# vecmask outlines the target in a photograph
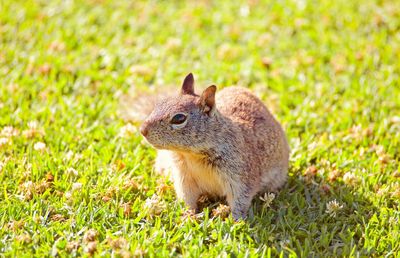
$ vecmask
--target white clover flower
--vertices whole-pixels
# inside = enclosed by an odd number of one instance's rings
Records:
[[[38,142],[34,144],[34,150],[39,151],[41,151],[45,150],[46,146],[46,144],[42,142]]]
[[[28,127],[31,129],[36,129],[38,124],[37,121],[31,121],[29,122],[28,123]]]
[[[27,181],[25,182],[19,186],[19,193],[21,193],[22,194],[21,199],[24,200],[28,200],[32,199],[33,195],[35,191],[35,186],[33,182],[31,181]]]
[[[230,207],[226,205],[222,204],[218,204],[220,205],[216,208],[212,210],[212,213],[213,217],[227,218],[229,216],[230,212]]]
[[[70,175],[71,176],[77,176],[78,175],[78,171],[71,167],[66,170],[66,174]]]
[[[21,186],[25,189],[33,189],[34,187],[34,183],[31,181],[28,181],[24,182]]]
[[[68,190],[65,194],[65,198],[68,200],[72,198],[72,193],[69,191]]]
[[[344,206],[342,205],[335,199],[336,200],[331,201],[326,204],[326,213],[327,213],[332,217],[336,217],[338,212],[342,209],[343,209]]]
[[[71,160],[74,156],[74,152],[71,150],[69,150],[65,155],[65,159],[67,160]]]
[[[18,131],[18,130],[11,126],[7,126],[2,129],[1,134],[2,135],[6,137],[8,137],[17,136],[19,132]]]
[[[271,204],[275,198],[275,194],[273,193],[265,193],[264,196],[260,196],[259,198],[264,202],[264,207],[270,207]]]
[[[356,175],[352,173],[348,172],[345,175],[344,173],[343,179],[344,183],[348,185],[355,186],[358,181],[358,179]]]
[[[85,232],[83,239],[86,242],[91,242],[96,240],[98,235],[98,232],[94,229],[89,229],[89,230]]]
[[[43,129],[39,129],[36,121],[32,121],[28,123],[28,129],[23,131],[23,133],[22,133],[25,137],[29,139],[33,138],[37,135],[45,135],[45,133]]]
[[[0,147],[4,146],[8,144],[10,143],[8,142],[10,142],[8,138],[2,137],[4,138],[0,138]]]
[[[315,150],[318,146],[318,142],[313,142],[311,143],[307,146],[307,147],[309,151]]]
[[[147,210],[148,214],[151,216],[155,215],[159,215],[162,211],[166,209],[166,206],[164,202],[155,194],[150,198],[146,199],[146,201],[144,205],[144,209]]]
[[[78,191],[82,189],[82,183],[73,183],[72,187],[72,191]]]
[[[137,128],[133,125],[130,123],[129,123],[124,126],[120,128],[119,136],[121,137],[125,137],[135,134],[137,132]]]

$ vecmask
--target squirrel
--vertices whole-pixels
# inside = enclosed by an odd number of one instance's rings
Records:
[[[145,120],[140,127],[140,132],[150,144],[158,150],[155,166],[156,171],[170,170],[175,190],[178,198],[183,200],[190,209],[197,211],[197,200],[202,195],[207,195],[213,197],[225,197],[235,221],[246,218],[253,198],[258,194],[277,191],[286,183],[289,163],[289,146],[284,131],[279,123],[268,110],[262,101],[245,88],[233,86],[224,88],[216,94],[216,86],[212,85],[207,88],[199,95],[194,92],[194,78],[191,72],[184,80],[179,94],[164,98],[156,103],[152,111]]]

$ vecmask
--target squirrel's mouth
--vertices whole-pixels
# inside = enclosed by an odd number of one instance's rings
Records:
[[[149,142],[152,146],[153,147],[156,149],[163,150],[174,150],[176,149],[172,147],[167,145],[163,145],[151,143]]]
[[[154,148],[159,149],[163,149],[163,146],[155,144],[151,144]]]
[[[166,149],[166,147],[162,145],[154,143],[150,141],[146,138],[146,140],[150,145],[156,149]]]
[[[162,144],[152,141],[154,140],[150,138],[152,137],[147,137],[149,136],[145,137],[144,138],[148,144],[150,144],[153,148],[161,150],[173,150],[176,149],[168,144]]]
[[[157,149],[159,149],[159,145],[155,144],[151,141],[149,139],[147,136],[143,136],[143,137],[145,141],[146,142],[152,146],[153,147]]]

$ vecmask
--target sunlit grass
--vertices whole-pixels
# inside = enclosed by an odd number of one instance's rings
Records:
[[[47,256],[51,255],[144,256],[254,255],[343,256],[367,256],[400,255],[399,201],[400,197],[400,19],[400,6],[396,0],[380,1],[340,1],[333,1],[99,1],[0,1],[0,181],[0,252],[6,256]],[[223,206],[212,205],[199,215],[189,214],[182,203],[177,202],[170,182],[152,171],[155,152],[145,144],[137,131],[118,115],[119,98],[131,89],[178,87],[185,75],[194,72],[198,88],[215,83],[220,88],[231,85],[248,87],[261,97],[285,127],[292,150],[290,178],[284,190],[266,203],[257,199],[252,207],[253,218],[237,223],[222,217]]]

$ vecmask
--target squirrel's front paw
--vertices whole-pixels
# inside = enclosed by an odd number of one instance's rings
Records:
[[[232,216],[235,221],[244,220],[247,218],[247,209],[234,209],[232,212]]]

